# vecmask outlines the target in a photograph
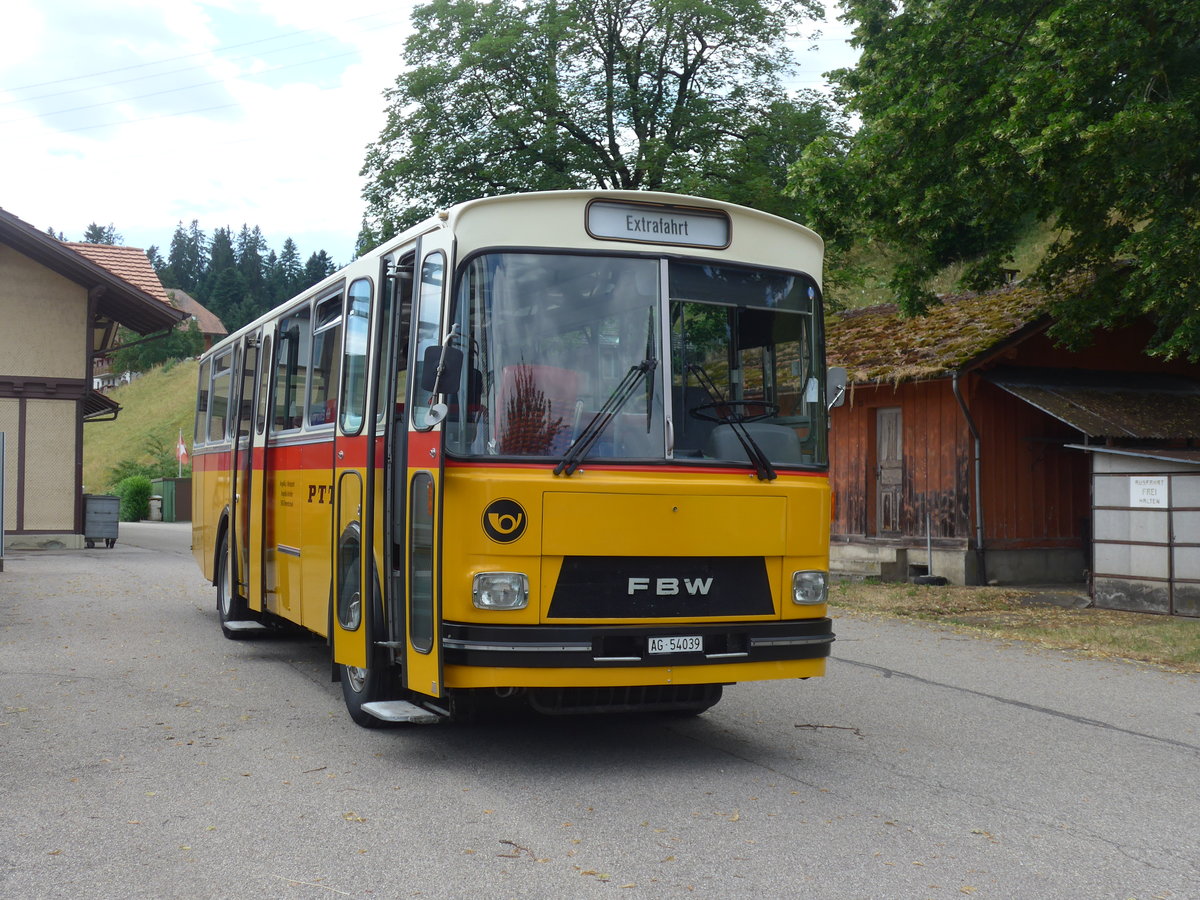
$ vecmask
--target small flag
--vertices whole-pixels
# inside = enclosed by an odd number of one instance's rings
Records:
[[[188,459],[188,452],[185,443],[181,435],[177,447],[177,457],[181,465],[187,463]]]

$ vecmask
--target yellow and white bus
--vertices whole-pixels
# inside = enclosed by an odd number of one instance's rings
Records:
[[[568,191],[495,197],[460,204],[409,230],[215,345],[201,360],[194,449],[194,554],[216,590],[220,625],[229,638],[251,636],[284,621],[326,638],[351,718],[362,725],[431,721],[517,701],[547,713],[647,710],[703,711],[735,681],[820,677],[834,636],[825,606],[831,497],[827,477],[827,394],[821,300],[822,241],[805,227],[750,209],[698,198],[649,192]]]

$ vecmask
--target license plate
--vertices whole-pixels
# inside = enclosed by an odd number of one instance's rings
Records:
[[[689,652],[701,652],[703,648],[702,636],[696,635],[689,636],[676,636],[654,637],[649,638],[648,647],[649,653],[654,654]]]

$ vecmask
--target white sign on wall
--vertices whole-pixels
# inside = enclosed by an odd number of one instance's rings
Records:
[[[1149,508],[1166,509],[1168,505],[1168,478],[1164,476],[1130,476],[1130,506],[1136,508]]]

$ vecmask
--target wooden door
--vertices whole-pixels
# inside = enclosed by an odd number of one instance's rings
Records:
[[[902,493],[903,467],[903,452],[901,407],[876,409],[876,534],[880,536],[899,536],[901,532],[900,508]]]

